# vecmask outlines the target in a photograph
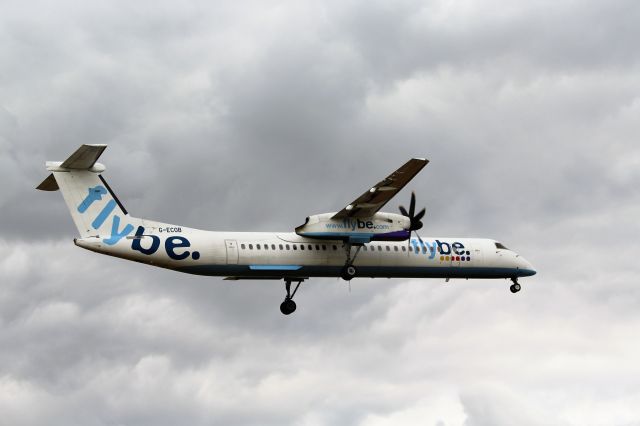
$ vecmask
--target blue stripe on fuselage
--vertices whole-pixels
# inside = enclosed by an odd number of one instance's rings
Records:
[[[266,271],[295,271],[299,270],[303,267],[299,265],[249,265],[249,270]]]

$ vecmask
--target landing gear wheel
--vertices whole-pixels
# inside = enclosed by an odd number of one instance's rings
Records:
[[[284,301],[280,304],[280,309],[283,315],[289,315],[296,311],[296,304],[293,299],[300,285],[306,278],[296,278],[297,284],[292,293],[291,290],[291,284],[293,279],[289,278],[285,278],[285,283],[286,295]]]
[[[348,281],[355,277],[357,273],[357,270],[355,266],[351,265],[347,265],[342,269],[341,274],[341,278],[347,281]]]
[[[295,312],[296,308],[296,303],[291,299],[285,299],[280,306],[280,309],[283,315],[289,315],[294,312]]]
[[[510,286],[510,290],[512,293],[516,293],[520,291],[521,289],[521,288],[520,284],[516,282]]]

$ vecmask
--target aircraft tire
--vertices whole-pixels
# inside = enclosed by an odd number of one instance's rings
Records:
[[[516,293],[520,291],[521,289],[521,288],[520,284],[516,283],[510,286],[510,290],[512,293]]]
[[[357,270],[355,266],[351,265],[347,265],[342,269],[341,274],[341,278],[347,281],[348,281],[355,277],[357,273]]]
[[[281,313],[285,315],[289,315],[294,312],[295,312],[296,308],[296,303],[291,299],[286,299],[281,303],[280,307]]]

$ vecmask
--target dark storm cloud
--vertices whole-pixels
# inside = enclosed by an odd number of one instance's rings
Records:
[[[482,12],[476,21],[465,12],[448,11],[445,6],[406,2],[396,7],[375,3],[369,7],[329,8],[337,18],[313,20],[303,13],[299,24],[282,21],[285,28],[301,33],[295,38],[282,31],[270,34],[253,47],[257,54],[237,59],[219,39],[235,39],[224,32],[209,34],[192,5],[171,18],[160,10],[140,22],[140,10],[102,10],[119,31],[85,10],[87,25],[70,20],[75,29],[55,40],[46,37],[56,25],[50,23],[29,36],[36,48],[59,53],[43,60],[56,78],[41,84],[49,96],[27,116],[30,121],[14,139],[14,144],[37,143],[39,159],[61,159],[82,142],[112,142],[105,160],[122,199],[131,201],[130,210],[170,221],[185,221],[182,204],[194,205],[201,212],[185,219],[197,227],[220,226],[207,217],[214,215],[233,228],[250,221],[258,229],[289,228],[311,212],[337,209],[409,155],[437,157],[461,153],[471,158],[478,153],[505,153],[505,126],[542,137],[535,122],[576,114],[575,120],[598,121],[597,113],[606,114],[632,100],[638,86],[635,79],[613,88],[606,84],[589,98],[582,90],[591,80],[556,96],[568,102],[564,109],[553,95],[535,99],[536,94],[566,89],[553,76],[545,81],[546,69],[555,62],[537,56],[519,40],[537,39],[548,51],[575,33],[559,25],[575,9],[551,8],[545,15],[536,9],[507,10],[496,16]],[[444,111],[434,111],[428,104],[413,126],[376,116],[370,122],[372,95],[392,95],[405,78],[425,72],[434,85],[460,84],[458,68],[465,69],[462,82],[470,90],[463,99],[447,98]],[[25,213],[50,203],[34,192],[26,199],[12,191],[5,221],[6,232],[14,232]],[[537,77],[530,71],[514,75],[495,68],[456,46],[465,46],[481,58],[498,58],[500,67],[519,72],[518,60],[536,58],[543,77]],[[16,167],[34,173],[26,179],[13,179],[16,185],[38,182],[32,150]],[[604,32],[610,45],[623,50],[628,44],[624,25]],[[308,190],[309,181],[316,192],[310,211],[301,209],[287,195],[298,196]],[[260,203],[283,216],[281,221],[262,219],[245,206]],[[590,23],[595,15],[630,9],[623,4],[603,10],[587,3],[581,12]],[[571,134],[556,142],[556,157],[565,157],[575,142],[575,126],[570,126]],[[289,190],[259,201],[244,194],[273,186]],[[379,163],[383,159],[394,159],[377,175],[363,169],[361,164]],[[24,38],[28,23],[10,26],[14,40]],[[509,33],[510,45],[492,43],[494,31]],[[472,68],[490,77],[489,84],[473,79]],[[525,135],[508,142],[517,151],[529,138]],[[230,197],[226,182],[239,183],[241,189]],[[544,27],[542,41],[525,33]],[[519,161],[510,160],[501,166],[510,174]],[[222,167],[225,157],[238,163],[232,170]],[[209,160],[195,168],[190,166],[196,156]],[[605,56],[610,49],[595,49],[591,57]],[[609,67],[625,65],[605,58],[599,59]],[[178,203],[166,203],[167,192],[180,199]],[[446,166],[450,169],[468,167],[468,161]],[[192,54],[199,48],[206,52],[197,61]],[[52,227],[34,225],[39,235]],[[350,178],[354,185],[335,193]],[[119,175],[127,175],[127,187],[118,181]],[[433,98],[429,86],[420,97]],[[439,72],[437,66],[453,67],[453,71]],[[380,119],[387,121],[383,129],[375,129]],[[179,190],[186,186],[197,188],[193,193]],[[507,90],[506,100],[493,95]],[[218,17],[219,8],[204,14]],[[315,31],[302,31],[305,25],[313,25]],[[66,213],[53,210],[59,220]],[[630,48],[624,58],[635,58]],[[573,55],[576,49],[566,48],[566,54]],[[399,68],[390,72],[385,63]],[[546,110],[541,118],[530,116]],[[561,63],[553,66],[572,71]],[[542,102],[530,108],[526,102]]]
[[[6,3],[0,6],[0,238],[0,411],[10,424],[153,424],[514,424],[631,424],[640,418],[636,336],[640,295],[635,285],[640,179],[637,143],[640,85],[637,48],[639,7],[632,1],[513,4],[411,1],[265,5],[261,2],[216,3],[192,1],[180,5],[169,2],[32,3]],[[106,177],[132,214],[212,230],[290,230],[310,214],[339,209],[411,156],[428,157],[432,162],[389,207],[405,204],[412,188],[429,211],[423,235],[468,235],[500,238],[534,262],[540,272],[515,299],[502,282],[427,282],[423,280],[354,280],[350,288],[340,280],[312,280],[296,295],[300,308],[291,319],[277,312],[284,291],[280,282],[229,282],[157,270],[80,250],[70,243],[76,232],[59,193],[42,193],[32,189],[45,177],[44,160],[62,160],[82,143],[108,143]]]
[[[635,2],[627,0],[608,2],[557,3],[545,1],[527,4],[517,3],[507,4],[491,1],[481,5],[455,5],[439,2],[404,1],[395,3],[375,2],[352,2],[351,7],[337,13],[340,35],[357,46],[357,50],[371,67],[373,75],[380,80],[393,82],[421,70],[443,66],[451,66],[465,68],[486,64],[508,65],[511,60],[527,67],[534,66],[533,73],[563,69],[571,71],[637,65],[638,61],[634,41],[638,35],[637,21],[640,10]],[[516,78],[526,74],[526,69],[519,69]]]

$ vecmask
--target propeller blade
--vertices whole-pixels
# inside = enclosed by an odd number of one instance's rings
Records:
[[[421,220],[425,215],[426,212],[426,208],[421,209],[416,215],[415,213],[416,199],[415,192],[411,192],[409,211],[406,210],[404,206],[399,206],[399,209],[402,214],[410,219],[408,246],[410,249],[411,241],[411,232],[415,231],[423,227]],[[422,241],[418,235],[418,237],[422,244]]]
[[[411,213],[408,215],[412,218],[413,218],[415,210],[415,204],[416,200],[415,196],[415,192],[412,192],[411,197],[409,213]]]
[[[414,216],[413,219],[414,220],[417,222],[419,222],[425,214],[426,212],[426,208],[424,208]]]
[[[415,232],[420,242],[421,247],[424,247],[426,250],[426,246],[420,236],[417,232],[417,231]]]

